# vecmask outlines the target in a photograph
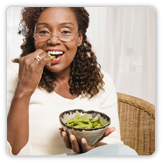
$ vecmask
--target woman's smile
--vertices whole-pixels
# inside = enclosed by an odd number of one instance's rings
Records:
[[[51,62],[52,65],[59,62],[63,57],[63,55],[57,55],[56,58],[52,59]]]
[[[59,62],[63,57],[65,52],[60,49],[49,49],[45,52],[47,52],[51,59],[51,63],[52,65]]]

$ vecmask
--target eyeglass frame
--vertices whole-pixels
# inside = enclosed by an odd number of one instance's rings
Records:
[[[78,31],[73,37],[71,40],[67,41],[61,40],[58,35],[55,34],[53,34],[47,39],[42,41],[46,41],[52,38],[51,37],[56,36],[60,41],[62,41],[62,42],[69,42],[72,41],[76,36],[80,29]],[[38,40],[39,41],[40,40],[35,38],[35,32],[34,32],[34,35],[33,36],[35,40]],[[35,30],[34,30],[35,31]]]

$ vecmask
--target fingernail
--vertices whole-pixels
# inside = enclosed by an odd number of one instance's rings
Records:
[[[71,140],[74,141],[74,136],[72,135],[70,135]]]
[[[62,131],[62,136],[65,137],[65,133],[63,132]]]
[[[86,143],[86,142],[85,138],[83,138],[81,139],[82,143]]]

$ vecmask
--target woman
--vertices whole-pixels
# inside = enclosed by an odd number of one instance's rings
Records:
[[[8,150],[10,154],[19,155],[55,155],[77,153],[89,154],[89,152],[96,153],[96,151],[107,148],[112,149],[112,147],[105,144],[120,144],[116,146],[115,150],[127,148],[130,152],[136,154],[131,149],[123,145],[120,139],[120,134],[117,107],[117,100],[114,85],[109,75],[105,72],[101,72],[99,63],[97,63],[95,54],[92,52],[90,43],[89,43],[85,34],[89,21],[89,16],[87,12],[84,8],[80,7],[65,8],[55,7],[45,8],[47,7],[40,7],[28,8],[23,8],[22,15],[22,20],[19,32],[25,36],[23,45],[21,46],[22,52],[20,59],[15,59],[13,64],[8,67],[7,73],[8,77],[7,84],[8,93],[7,105],[8,109],[7,130]],[[81,148],[79,146],[74,135],[71,135],[69,140],[66,132],[61,129],[58,118],[62,111],[77,108],[85,110],[98,110],[109,115],[112,121],[112,127],[108,128],[103,136],[103,140],[98,142],[92,147],[88,145],[86,139],[83,138]]]

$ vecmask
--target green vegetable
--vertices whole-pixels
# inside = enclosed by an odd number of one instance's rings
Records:
[[[101,124],[97,124],[94,128],[101,127]]]
[[[73,121],[72,123],[68,123],[69,126],[74,126],[74,125]]]
[[[86,114],[84,114],[84,115],[80,117],[80,114],[78,114],[73,118],[71,119],[66,122],[67,124],[67,125],[77,128],[85,128],[87,129],[100,127],[105,125],[104,124],[100,116],[98,119],[94,119],[92,118],[88,119]]]
[[[94,128],[100,123],[97,122],[93,123],[93,126]]]
[[[77,122],[81,122],[79,121],[84,122],[89,122],[88,118],[87,120],[87,115],[85,113],[84,115],[74,121],[76,123]]]
[[[98,119],[92,119],[89,121],[93,123],[98,121]]]
[[[85,128],[89,129],[90,127],[90,125],[86,124],[82,124],[74,126],[76,128]]]
[[[50,56],[51,59],[55,59],[57,57],[55,56]]]
[[[70,123],[73,122],[80,117],[80,114],[77,114],[75,117],[67,121],[66,123]]]
[[[104,124],[101,118],[102,117],[99,117],[99,121],[102,126],[104,126]]]
[[[76,125],[85,124],[83,122],[79,121],[77,122],[75,122],[74,125]]]
[[[93,123],[89,122],[90,129],[91,128],[93,128]]]

